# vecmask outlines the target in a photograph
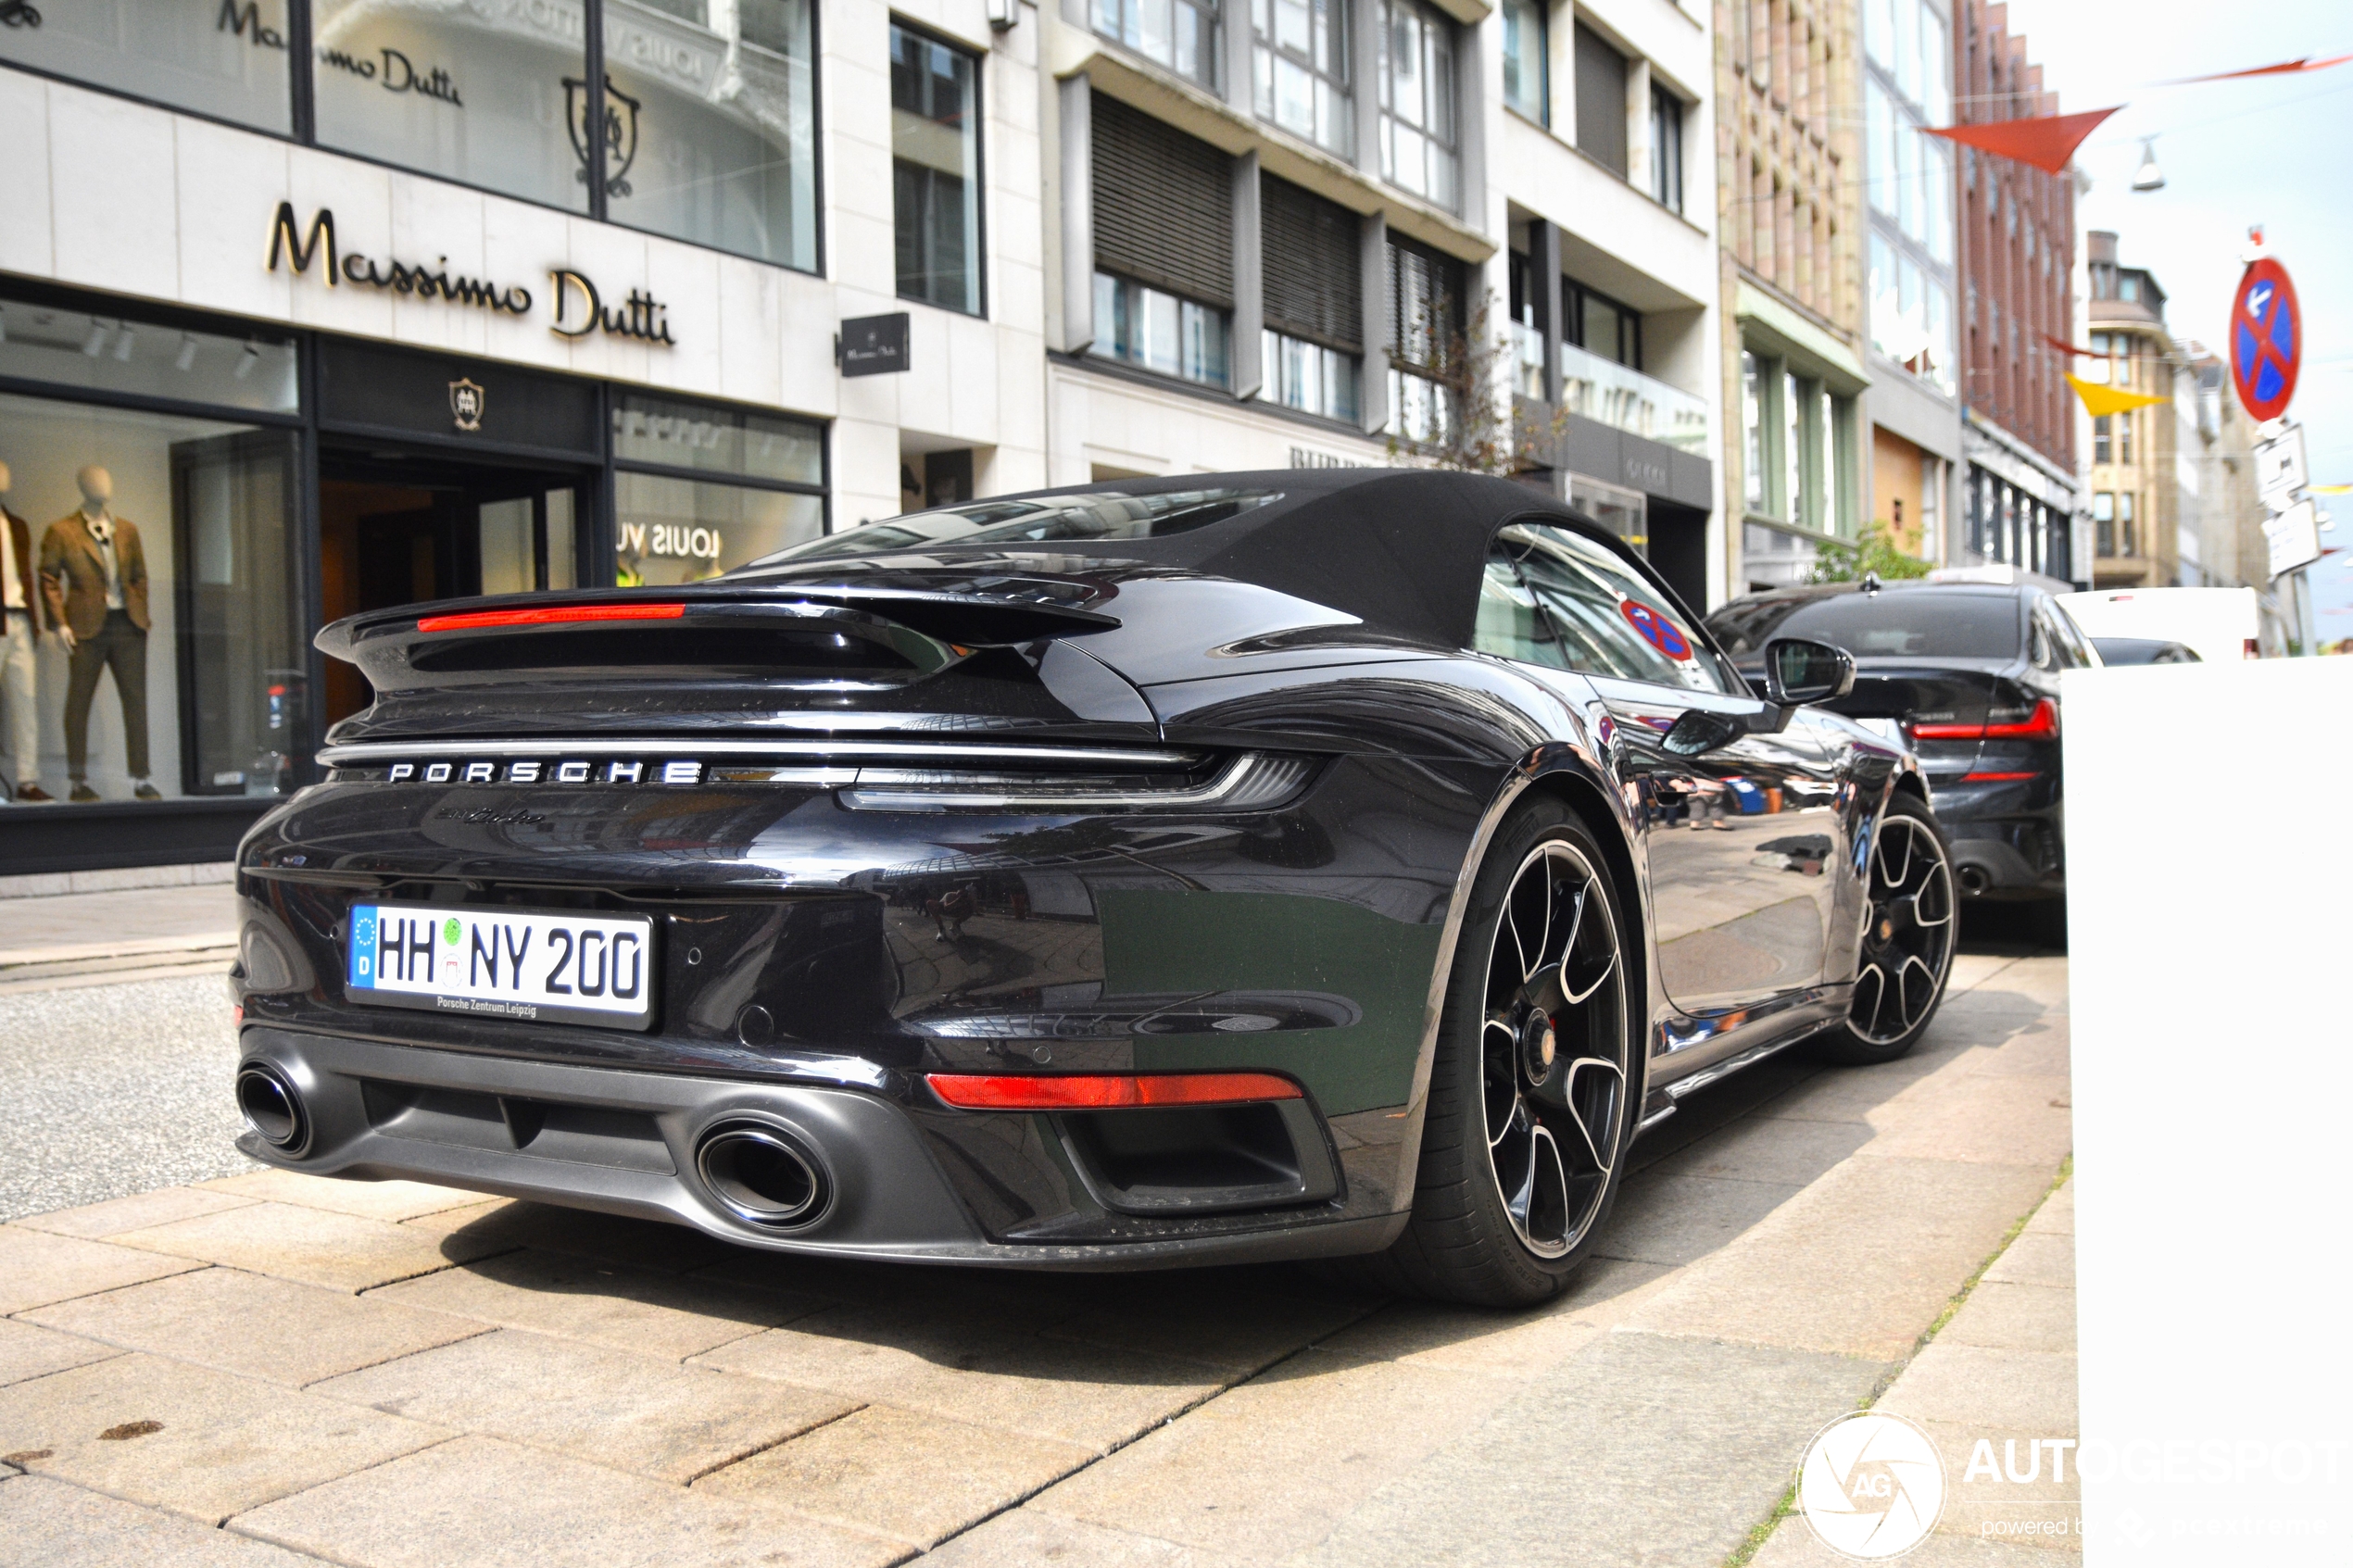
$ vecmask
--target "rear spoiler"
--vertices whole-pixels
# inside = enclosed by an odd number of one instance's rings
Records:
[[[445,601],[346,618],[322,629],[314,640],[321,652],[359,666],[379,691],[464,683],[465,676],[507,678],[524,671],[630,667],[725,670],[874,667],[928,673],[984,649],[1116,628],[1119,620],[1092,610],[1022,598],[843,585],[776,587],[707,583],[669,588],[583,590]]]

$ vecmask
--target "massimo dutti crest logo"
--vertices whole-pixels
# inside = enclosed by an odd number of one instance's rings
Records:
[[[472,433],[480,431],[486,408],[486,389],[468,378],[461,378],[448,383],[449,402],[455,428],[462,432]]]
[[[314,263],[330,289],[345,282],[421,299],[519,317],[529,317],[540,302],[530,288],[451,271],[445,255],[431,265],[377,258],[339,249],[333,210],[320,207],[307,227],[300,223],[291,201],[281,201],[272,219],[264,270],[308,276]],[[668,307],[642,288],[631,288],[622,304],[609,307],[594,282],[575,268],[549,268],[551,307],[549,328],[556,335],[573,340],[599,331],[609,335],[669,345],[675,345],[667,318]]]

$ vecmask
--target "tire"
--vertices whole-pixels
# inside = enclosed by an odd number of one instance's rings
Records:
[[[1513,813],[1496,834],[1472,888],[1448,983],[1431,1075],[1412,1217],[1398,1242],[1354,1271],[1368,1285],[1473,1306],[1522,1307],[1555,1297],[1591,1253],[1618,1189],[1642,1091],[1638,1010],[1629,1003],[1629,927],[1599,847],[1580,821],[1558,802],[1535,801]],[[1540,906],[1546,918],[1531,950],[1521,928],[1537,924]]]
[[[1930,1025],[1944,997],[1958,935],[1957,904],[1949,842],[1928,805],[1908,794],[1896,794],[1874,824],[1869,852],[1863,928],[1848,1018],[1812,1043],[1816,1054],[1837,1064],[1868,1065],[1895,1060],[1914,1048]]]

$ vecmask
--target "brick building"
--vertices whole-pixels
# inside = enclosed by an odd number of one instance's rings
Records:
[[[1960,164],[1958,251],[1962,285],[1962,398],[1965,471],[1951,560],[1960,564],[2006,563],[2087,584],[2091,579],[2088,520],[2077,477],[2074,397],[2061,377],[2070,365],[2045,340],[2074,343],[2073,281],[2075,224],[2071,179],[1962,147]],[[1961,0],[1957,121],[1972,124],[2058,113],[2057,94],[2044,89],[2041,67],[2028,63],[2026,39],[2008,31],[2006,5]]]
[[[1856,125],[1859,88],[1856,7],[1819,0],[1722,0],[1718,8],[1717,127],[1727,410],[1740,411],[1724,447],[1726,516],[1742,520],[1739,551],[1733,559],[1735,592],[1803,581],[1824,539],[1855,535],[1863,503],[1857,400],[1871,380],[1865,365],[1860,252],[1863,226]]]

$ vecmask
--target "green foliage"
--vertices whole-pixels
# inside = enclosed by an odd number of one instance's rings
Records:
[[[1854,542],[1837,541],[1823,544],[1807,577],[1811,583],[1826,583],[1859,581],[1867,574],[1876,575],[1881,582],[1924,578],[1931,569],[1928,563],[1897,550],[1879,523],[1867,524],[1859,537]]]

